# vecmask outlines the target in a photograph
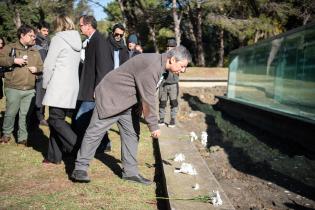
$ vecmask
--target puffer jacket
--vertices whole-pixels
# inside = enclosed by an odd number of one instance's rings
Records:
[[[13,70],[5,73],[4,87],[9,88],[21,90],[27,90],[34,89],[35,83],[36,75],[30,72],[28,68],[29,67],[33,66],[37,68],[37,72],[41,72],[43,68],[43,64],[38,50],[32,47],[25,48],[18,40],[18,42],[6,45],[0,53],[0,66],[9,67],[13,67]],[[12,48],[16,48],[16,57],[22,57],[26,55],[28,61],[27,65],[20,66],[14,64],[14,58],[9,56]]]

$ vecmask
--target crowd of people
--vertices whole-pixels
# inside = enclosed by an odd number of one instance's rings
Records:
[[[117,124],[120,132],[121,141],[122,179],[148,185],[153,182],[140,175],[137,165],[137,152],[140,130],[140,118],[142,114],[146,121],[153,138],[158,138],[160,134],[159,124],[163,125],[167,99],[170,98],[171,114],[170,127],[175,126],[175,119],[177,110],[178,82],[178,75],[186,71],[186,67],[191,60],[191,55],[185,47],[176,45],[175,40],[168,41],[168,51],[162,54],[152,53],[143,53],[136,34],[130,34],[125,45],[124,38],[126,31],[125,27],[119,23],[114,25],[110,34],[105,38],[97,29],[97,22],[93,16],[84,15],[79,18],[79,27],[81,34],[87,38],[82,42],[80,34],[71,18],[65,15],[59,15],[53,22],[54,34],[50,41],[48,37],[50,26],[45,22],[40,23],[36,29],[28,25],[22,25],[17,32],[18,41],[5,45],[4,39],[0,38],[0,72],[4,79],[4,91],[6,98],[6,109],[4,117],[0,142],[5,144],[11,141],[12,135],[17,114],[18,118],[17,144],[28,145],[28,136],[29,114],[35,114],[39,125],[49,126],[50,134],[47,153],[42,164],[60,164],[64,154],[72,155],[75,159],[75,167],[71,175],[71,180],[79,182],[89,182],[88,170],[89,164],[96,153],[103,153],[111,150],[111,142],[108,137],[108,131],[113,124]],[[159,88],[160,103],[159,120],[157,114],[155,96]],[[70,109],[72,116],[71,125],[65,120]],[[45,105],[49,111],[49,118],[45,121]]]

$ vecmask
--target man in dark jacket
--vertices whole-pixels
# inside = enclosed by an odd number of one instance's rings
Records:
[[[129,59],[129,55],[128,50],[124,42],[123,38],[125,33],[125,29],[123,25],[119,23],[114,25],[112,29],[112,33],[108,36],[107,40],[107,46],[105,58],[107,64],[104,68],[109,71],[118,68],[118,67]]]
[[[0,66],[11,67],[13,71],[6,72],[5,75],[4,85],[6,98],[6,108],[2,130],[3,134],[1,139],[1,143],[7,143],[11,140],[11,135],[14,129],[15,119],[18,112],[19,114],[19,126],[17,143],[20,144],[26,145],[28,136],[26,117],[28,112],[30,111],[30,105],[35,93],[35,74],[42,71],[43,65],[39,52],[32,46],[35,45],[35,35],[34,30],[31,26],[23,25],[18,29],[17,33],[19,40],[15,43],[6,45],[3,51],[0,52]]]
[[[168,72],[168,73],[165,80],[161,85],[159,89],[159,125],[164,125],[165,109],[167,105],[168,98],[169,98],[171,111],[170,113],[171,117],[168,127],[175,127],[176,121],[176,116],[178,109],[178,99],[177,101],[179,90],[178,83],[179,79],[178,75]],[[167,51],[168,51],[176,47],[177,44],[175,39],[173,38],[172,38],[168,40],[167,45]]]
[[[85,132],[87,128],[90,121],[92,115],[92,111],[95,107],[94,92],[96,86],[99,82],[108,72],[107,70],[103,67],[107,65],[105,59],[105,40],[101,33],[97,29],[97,24],[96,19],[92,16],[84,15],[80,17],[79,23],[80,29],[82,34],[88,38],[83,42],[83,47],[82,51],[84,55],[81,59],[82,65],[79,73],[80,83],[78,98],[78,110],[76,114],[74,123],[76,132],[78,137],[77,146],[79,148]],[[107,145],[109,141],[107,133],[106,134],[103,141],[106,143],[103,143]]]
[[[50,27],[48,23],[44,21],[41,22],[37,24],[37,30],[35,42],[35,48],[38,49],[41,56],[43,63],[47,55],[49,46],[49,38],[48,36]],[[43,84],[43,82],[42,73],[41,73],[37,75],[36,82],[35,104],[36,108],[35,109],[36,116],[38,120],[40,125],[48,126],[48,124],[45,118],[44,114],[45,110],[45,106],[41,105],[45,94],[45,90],[42,88]]]
[[[75,163],[75,169],[70,177],[75,181],[82,182],[89,182],[90,180],[87,173],[88,167],[105,132],[116,122],[120,132],[122,148],[122,162],[123,170],[122,177],[124,180],[136,182],[147,185],[153,183],[139,174],[137,163],[137,151],[139,139],[140,127],[140,115],[135,108],[138,103],[142,103],[144,117],[148,125],[152,138],[158,138],[160,134],[156,109],[155,96],[158,86],[162,80],[165,71],[169,71],[177,74],[185,72],[187,66],[191,59],[190,53],[185,47],[179,46],[170,51],[165,54],[141,54],[134,57],[121,66],[116,70],[112,71],[106,75],[95,89],[96,104],[90,124],[86,132]]]
[[[95,87],[108,72],[114,69],[114,50],[118,49],[120,59],[121,63],[125,62],[128,58],[127,50],[123,43],[121,38],[123,34],[119,30],[119,41],[116,41],[114,36],[110,36],[106,41],[97,29],[97,22],[93,16],[84,15],[80,19],[80,29],[83,35],[87,36],[86,46],[84,50],[85,52],[84,60],[82,70],[80,76],[80,85],[78,98],[79,104],[79,108],[75,118],[75,123],[78,136],[78,139],[82,139],[91,118],[93,109],[95,108],[94,93]],[[102,152],[107,146],[107,150],[110,150],[110,145],[107,132],[99,148],[99,152]]]

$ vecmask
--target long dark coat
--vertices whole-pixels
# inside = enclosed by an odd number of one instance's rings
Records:
[[[114,48],[110,43],[108,38],[106,39],[97,31],[95,31],[90,40],[85,50],[85,60],[83,65],[81,74],[80,79],[80,87],[79,91],[78,100],[83,101],[94,101],[94,90],[97,85],[107,73],[114,69]],[[120,50],[120,64],[124,63],[129,57],[127,48],[125,47]]]

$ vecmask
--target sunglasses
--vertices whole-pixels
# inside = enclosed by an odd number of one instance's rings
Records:
[[[114,33],[114,37],[120,36],[121,38],[125,35],[124,34]]]

